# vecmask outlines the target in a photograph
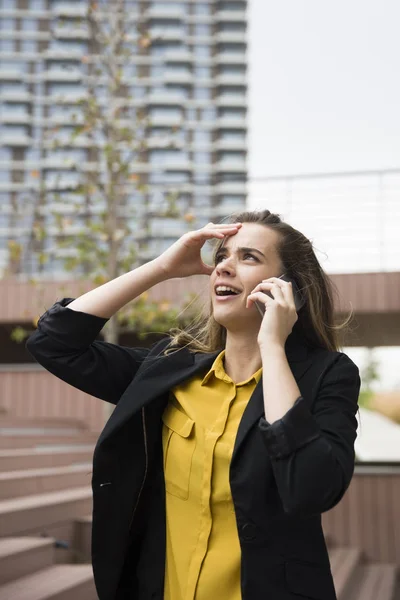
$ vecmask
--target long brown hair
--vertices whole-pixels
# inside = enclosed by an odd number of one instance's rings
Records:
[[[298,319],[293,329],[302,336],[306,344],[334,351],[339,349],[338,332],[348,325],[352,314],[341,324],[335,324],[334,315],[333,297],[338,291],[331,280],[323,270],[315,254],[312,242],[303,234],[282,220],[279,215],[263,209],[263,211],[246,211],[230,216],[227,222],[258,223],[275,231],[280,235],[277,251],[285,274],[294,280],[306,300],[299,312]],[[170,330],[171,341],[164,354],[184,346],[194,352],[209,353],[224,349],[226,341],[226,329],[213,318],[212,303],[210,298],[208,310],[203,310],[185,329],[175,328]],[[215,257],[224,240],[219,239],[213,251],[213,264],[215,264]]]

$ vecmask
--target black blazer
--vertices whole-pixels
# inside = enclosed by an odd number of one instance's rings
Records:
[[[243,600],[336,600],[327,551],[321,525],[321,513],[330,509],[341,499],[351,480],[354,466],[354,444],[357,426],[356,415],[360,380],[357,366],[343,353],[307,347],[294,329],[287,341],[285,348],[289,363],[302,395],[282,419],[270,424],[264,418],[262,378],[255,388],[240,422],[230,467],[230,482],[241,548],[241,585]],[[169,340],[165,338],[150,348],[128,348],[94,340],[107,320],[65,308],[72,299],[66,298],[55,304],[40,318],[37,329],[27,341],[27,349],[46,369],[78,389],[117,405],[99,437],[94,453],[92,482],[93,498],[92,561],[99,600],[161,600],[163,596],[165,553],[165,493],[161,439],[162,425],[161,416],[167,402],[170,388],[198,373],[207,373],[218,353],[192,353],[186,349],[180,349],[167,356],[160,355]]]

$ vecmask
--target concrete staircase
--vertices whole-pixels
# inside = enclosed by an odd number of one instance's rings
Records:
[[[397,565],[381,563],[370,563],[364,560],[361,552],[358,548],[340,547],[328,547],[332,572],[334,580],[336,592],[338,600],[399,600],[399,570]]]
[[[0,416],[0,600],[97,600],[90,561],[91,525],[91,460],[97,434],[86,432],[79,422],[50,420],[46,421],[18,420]],[[389,564],[372,564],[365,561],[360,550],[356,548],[331,546],[328,539],[328,548],[338,600],[400,600],[397,566]]]
[[[0,415],[0,600],[97,600],[90,560],[90,546],[80,546],[82,536],[80,520],[91,514],[92,498],[90,486],[94,445],[98,435],[87,431],[81,423],[73,420],[44,420],[16,419]]]

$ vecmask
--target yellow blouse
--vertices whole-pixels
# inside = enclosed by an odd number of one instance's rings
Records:
[[[164,600],[241,600],[240,573],[241,554],[234,509],[229,482],[229,468],[237,431],[243,412],[262,374],[262,367],[248,380],[235,384],[224,370],[225,349],[216,358],[209,372],[203,377],[198,375],[172,388],[167,406],[163,414],[163,427],[162,431],[166,496],[166,558]]]

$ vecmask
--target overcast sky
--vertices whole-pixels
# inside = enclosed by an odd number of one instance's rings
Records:
[[[400,167],[400,0],[336,0],[332,2],[321,0],[249,0],[249,54],[249,178],[277,175]]]
[[[400,0],[249,0],[249,53],[249,180],[274,175],[281,175],[392,168],[400,168]],[[380,362],[380,389],[399,388],[398,364],[400,349],[382,348],[376,351]],[[250,184],[250,206],[264,197],[262,182]],[[364,349],[348,349],[349,355],[361,366],[366,358]],[[321,248],[329,253],[325,239],[317,239]],[[322,217],[324,209],[322,204],[319,209]]]

